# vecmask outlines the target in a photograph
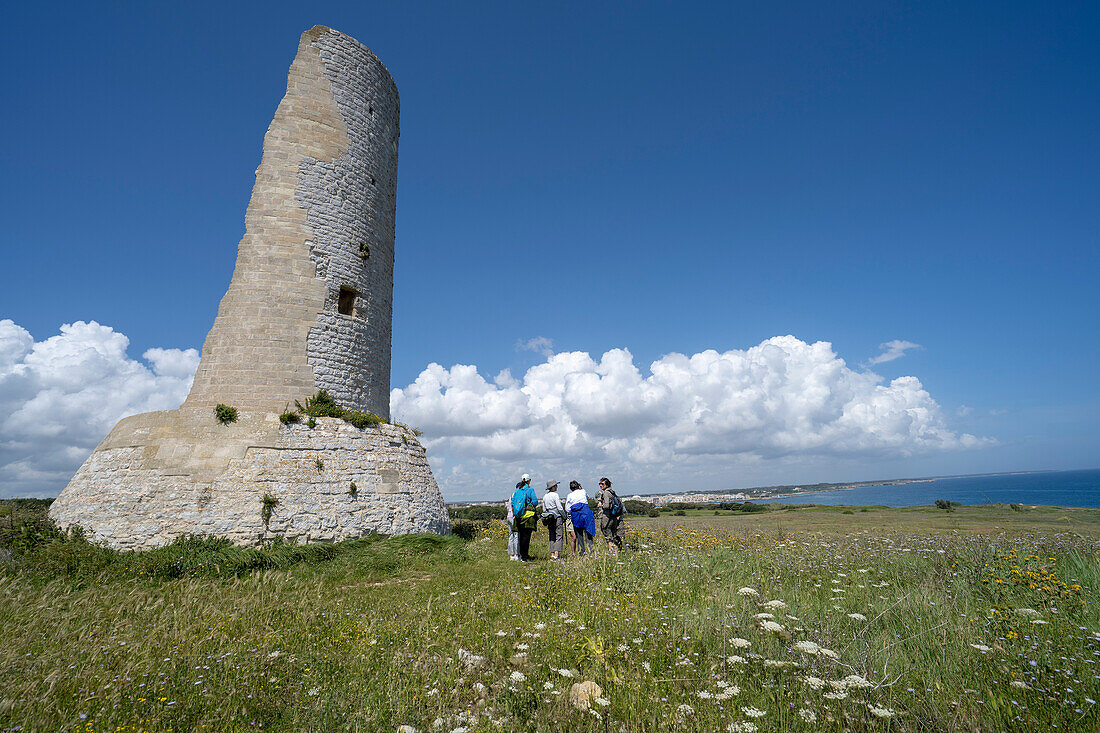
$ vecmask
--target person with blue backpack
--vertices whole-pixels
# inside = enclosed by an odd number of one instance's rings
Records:
[[[518,535],[518,543],[519,559],[524,562],[529,562],[533,561],[529,554],[531,536],[537,526],[537,515],[538,499],[531,487],[531,480],[529,474],[523,474],[512,496],[510,506],[513,516],[514,528]]]
[[[611,481],[604,476],[599,482],[600,492],[598,498],[598,505],[600,509],[600,526],[603,536],[607,540],[609,551],[616,552],[622,550],[625,539],[625,530],[623,518],[625,511],[623,503],[611,487]]]

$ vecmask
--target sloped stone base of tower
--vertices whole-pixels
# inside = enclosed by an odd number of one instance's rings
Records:
[[[79,525],[90,541],[121,549],[154,548],[187,534],[225,537],[239,545],[255,545],[277,537],[291,542],[332,542],[373,533],[449,532],[449,522],[442,497],[427,462],[425,450],[409,429],[386,424],[359,429],[335,418],[318,418],[315,429],[303,424],[282,425],[275,413],[242,413],[236,422],[222,426],[209,409],[184,409],[131,416],[121,421],[93,452],[50,508],[50,515],[62,530]],[[264,522],[264,495],[278,500]]]

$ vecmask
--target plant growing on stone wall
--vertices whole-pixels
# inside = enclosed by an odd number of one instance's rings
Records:
[[[357,493],[357,487],[355,482],[351,482],[347,494],[354,497]]]
[[[315,428],[317,424],[315,419],[312,417],[310,417],[307,422],[307,426],[311,429]]]
[[[370,255],[370,249],[369,244],[365,242],[361,242],[359,245],[359,251],[360,257],[364,260],[368,259]]]
[[[385,422],[379,415],[371,413],[365,413],[357,411],[346,411],[342,417],[347,422],[353,426],[360,429],[367,427],[369,425],[377,425]]]
[[[296,406],[299,413],[309,416],[311,420],[310,427],[315,425],[314,417],[333,417],[340,418],[357,428],[361,429],[371,425],[376,425],[384,423],[384,419],[375,414],[345,409],[338,405],[327,390],[322,389],[311,398],[307,398],[304,405],[296,400]]]
[[[323,472],[324,468],[324,464],[322,458],[316,458],[314,463],[315,467],[318,472]]]
[[[236,408],[220,403],[218,403],[215,408],[215,415],[217,420],[224,425],[230,423],[235,422],[238,418],[238,411]]]
[[[269,525],[274,507],[279,504],[279,500],[269,494],[265,493],[262,500],[261,516],[265,526]]]
[[[300,416],[296,411],[289,411],[289,409],[285,409],[279,416],[280,421],[283,425],[287,425],[300,422]]]
[[[321,389],[311,398],[307,398],[304,405],[296,400],[295,403],[298,411],[301,413],[311,417],[343,417],[344,410],[335,401],[327,390]]]

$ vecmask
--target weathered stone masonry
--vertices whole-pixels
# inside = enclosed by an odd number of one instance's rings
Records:
[[[218,535],[246,545],[276,536],[295,541],[334,541],[371,532],[397,533],[450,530],[443,500],[416,436],[406,428],[386,424],[359,430],[338,419],[320,418],[313,430],[304,424],[282,425],[276,413],[324,388],[344,407],[388,417],[399,101],[393,78],[373,53],[350,37],[319,25],[303,34],[288,76],[287,91],[267,132],[233,276],[206,341],[192,390],[180,410],[136,415],[120,421],[79,470],[49,510],[59,527],[82,526],[92,540],[121,548],[154,548],[185,534]],[[230,404],[242,411],[237,422],[221,426],[212,413],[216,403]],[[268,524],[261,519],[264,495],[278,499]]]
[[[318,26],[303,34],[289,74],[286,94],[265,137],[263,155],[246,216],[246,232],[239,245],[237,267],[204,346],[195,381],[184,407],[211,407],[221,402],[246,410],[279,411],[324,387],[342,406],[389,417],[389,392],[399,100],[395,83],[376,56],[352,38]],[[339,313],[341,288],[355,294],[350,314]]]

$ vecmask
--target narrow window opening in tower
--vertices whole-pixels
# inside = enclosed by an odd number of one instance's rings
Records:
[[[354,314],[357,292],[347,287],[341,287],[338,300],[338,312],[343,315],[353,316]]]

